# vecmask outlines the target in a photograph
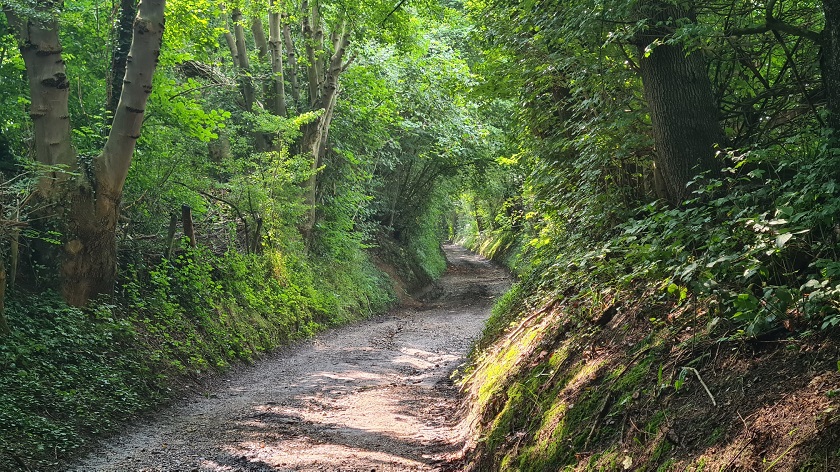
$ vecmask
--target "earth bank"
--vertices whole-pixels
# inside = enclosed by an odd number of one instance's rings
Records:
[[[743,339],[729,323],[709,315],[708,307],[687,303],[679,304],[658,295],[656,288],[604,295],[600,304],[592,303],[583,295],[571,292],[536,305],[516,290],[503,301],[491,323],[510,322],[505,331],[484,350],[475,354],[475,367],[465,381],[470,407],[470,461],[466,471],[620,470],[649,471],[697,471],[840,470],[840,413],[837,333],[799,334],[780,332],[769,338]]]

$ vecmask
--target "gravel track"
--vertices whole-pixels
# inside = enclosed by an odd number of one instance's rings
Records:
[[[154,419],[134,425],[89,455],[71,471],[343,471],[440,471],[457,469],[465,434],[459,425],[462,413],[458,391],[449,379],[453,371],[462,364],[473,340],[480,334],[494,299],[508,288],[510,281],[504,270],[458,246],[444,246],[450,266],[444,276],[421,296],[418,305],[401,308],[381,317],[326,332],[221,381],[220,385],[207,395],[189,398],[156,414]]]

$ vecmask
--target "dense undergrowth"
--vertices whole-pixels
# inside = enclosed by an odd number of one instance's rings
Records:
[[[765,153],[736,156],[719,178],[706,178],[690,200],[675,208],[650,203],[624,213],[624,222],[607,224],[623,213],[586,214],[556,207],[532,227],[532,237],[517,245],[509,227],[479,233],[466,215],[464,240],[477,250],[513,265],[521,280],[499,302],[473,354],[473,370],[465,377],[476,440],[472,470],[721,470],[736,466],[752,470],[821,470],[840,467],[840,417],[836,416],[839,350],[834,340],[838,314],[836,211],[838,201],[835,149],[825,146],[809,154],[772,160]]]
[[[230,251],[217,255],[200,246],[194,250],[187,245],[170,260],[165,259],[142,266],[138,263],[122,274],[119,298],[83,309],[66,306],[57,295],[16,292],[6,306],[11,332],[0,346],[0,470],[51,470],[103,434],[112,433],[121,422],[168,400],[188,386],[201,385],[202,380],[238,362],[249,362],[281,345],[313,334],[328,327],[384,311],[394,302],[392,281],[374,266],[366,252],[359,250],[340,259],[303,255],[302,251],[271,249],[260,255]],[[378,257],[386,263],[400,266],[403,255],[382,249]],[[420,268],[397,269],[404,274]],[[414,277],[428,279],[432,273]]]

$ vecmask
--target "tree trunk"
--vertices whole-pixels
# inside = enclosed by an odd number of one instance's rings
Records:
[[[197,247],[197,242],[195,234],[194,224],[193,220],[191,207],[187,205],[182,205],[182,220],[183,232],[185,236],[189,239],[190,245],[193,248]]]
[[[310,174],[306,182],[303,183],[304,189],[304,204],[307,209],[306,219],[301,228],[301,232],[308,241],[315,224],[316,211],[315,202],[316,204],[317,171],[320,165],[320,156],[319,149],[320,145],[323,120],[324,116],[322,114],[318,119],[304,126],[301,144],[301,154],[310,156]]]
[[[142,0],[139,6],[126,71],[124,84],[109,136],[102,152],[94,161],[94,183],[81,179],[73,189],[68,189],[70,206],[62,268],[62,292],[66,302],[80,307],[97,295],[112,293],[117,271],[116,231],[123,188],[131,162],[136,142],[140,135],[147,99],[152,90],[152,80],[158,61],[164,26],[165,0]]]
[[[68,232],[69,241],[64,244],[64,259],[61,269],[62,295],[69,304],[76,306],[85,306],[92,297],[113,293],[117,271],[116,224],[118,220],[120,199],[95,193],[90,187],[80,187],[75,195],[71,195],[70,218]]]
[[[308,70],[310,87],[317,99],[311,102],[314,110],[323,109],[323,113],[314,121],[305,126],[301,143],[301,153],[311,155],[311,173],[306,183],[305,202],[308,208],[307,220],[303,226],[302,231],[308,238],[315,224],[316,214],[315,210],[317,183],[317,171],[321,165],[322,158],[326,145],[339,89],[339,77],[343,70],[342,60],[349,43],[349,38],[346,21],[343,21],[340,28],[334,39],[334,52],[329,58],[323,80],[319,75],[322,68],[310,66]],[[303,30],[312,34],[311,28],[307,27],[308,20],[304,20]],[[317,55],[313,48],[311,52],[307,46],[307,55],[315,58]],[[313,17],[319,16],[313,13]],[[313,42],[307,41],[308,45]]]
[[[308,98],[309,104],[312,109],[318,109],[317,105],[319,98],[319,89],[320,77],[318,73],[315,38],[312,23],[312,17],[315,17],[314,12],[317,11],[317,4],[310,9],[309,0],[302,0],[301,6],[302,22],[302,34],[304,39],[307,62],[307,68]]]
[[[2,257],[0,257],[0,338],[4,337],[10,334],[10,329],[5,314],[6,275],[6,271],[5,264]]]
[[[324,62],[326,59],[327,53],[324,46],[324,33],[320,11],[320,0],[314,0],[312,8],[312,34],[311,41],[314,45],[316,49],[315,59],[312,63],[314,67],[314,76],[319,78],[319,85],[323,79],[325,72]]]
[[[273,11],[275,1],[271,0],[270,5],[272,9],[269,14],[269,46],[271,53],[272,79],[272,113],[285,117],[287,116],[287,109],[285,95],[285,87],[283,73],[283,58],[280,17],[280,13]]]
[[[717,119],[717,109],[702,53],[697,52],[687,55],[681,44],[664,44],[671,32],[669,27],[660,24],[677,19],[690,18],[689,14],[676,7],[654,2],[655,13],[651,19],[655,26],[638,37],[635,42],[640,51],[640,67],[645,97],[648,105],[656,148],[655,166],[662,180],[662,193],[658,196],[677,206],[691,193],[686,187],[698,173],[719,168],[719,163],[714,158],[717,146],[723,145],[724,136]]]
[[[224,32],[224,37],[227,45],[230,52],[234,68],[238,70],[239,66],[239,56],[238,51],[235,40],[232,33],[228,32]]]
[[[259,16],[254,16],[251,23],[251,29],[258,52],[258,57],[261,62],[264,61],[268,51],[268,46],[265,35],[263,24]]]
[[[300,92],[297,75],[297,58],[295,46],[291,36],[291,27],[286,18],[284,16],[283,35],[287,56],[287,62],[288,72],[291,89],[291,93],[295,106],[300,106]]]
[[[233,33],[237,52],[236,56],[243,96],[245,101],[245,107],[247,111],[253,111],[255,100],[255,93],[252,80],[250,73],[250,63],[246,46],[242,14],[240,10],[236,9],[232,13],[232,17],[234,33]]]
[[[320,135],[320,140],[318,146],[318,154],[319,158],[318,167],[320,167],[320,161],[325,155],[328,142],[330,128],[334,114],[334,110],[338,95],[339,90],[337,87],[335,91],[331,96],[331,99],[324,112],[324,118]]]
[[[136,0],[120,0],[120,9],[118,22],[115,28],[115,42],[112,57],[112,61],[107,93],[107,101],[106,108],[110,113],[112,118],[118,106],[125,76],[125,72],[129,51],[131,44],[133,29],[133,23],[137,13],[137,5]],[[108,120],[110,124],[110,118]]]
[[[827,107],[829,112],[828,125],[834,132],[835,139],[840,139],[840,3],[836,0],[824,0],[823,5],[825,17],[825,28],[822,34],[822,72],[824,85],[828,95]]]
[[[68,105],[70,83],[67,76],[58,34],[58,22],[52,17],[53,13],[51,5],[38,4],[37,14],[30,18],[23,18],[9,6],[9,2],[4,2],[3,8],[10,26],[15,32],[26,69],[30,92],[30,116],[33,122],[35,157],[38,162],[51,166],[64,166],[69,171],[75,170],[77,163],[76,153],[71,141],[71,128]],[[39,181],[39,194],[48,201],[60,200],[63,184],[69,180],[71,173],[53,169]]]

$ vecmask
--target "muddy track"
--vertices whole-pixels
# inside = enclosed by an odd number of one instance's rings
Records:
[[[503,270],[458,246],[445,246],[450,266],[441,280],[423,294],[419,306],[402,308],[385,316],[327,332],[224,380],[221,386],[205,396],[197,396],[158,413],[153,421],[132,426],[126,433],[110,440],[71,471],[436,471],[456,469],[464,438],[458,425],[461,412],[457,390],[448,377],[463,361],[473,339],[480,333],[494,299],[508,287],[510,281]]]

